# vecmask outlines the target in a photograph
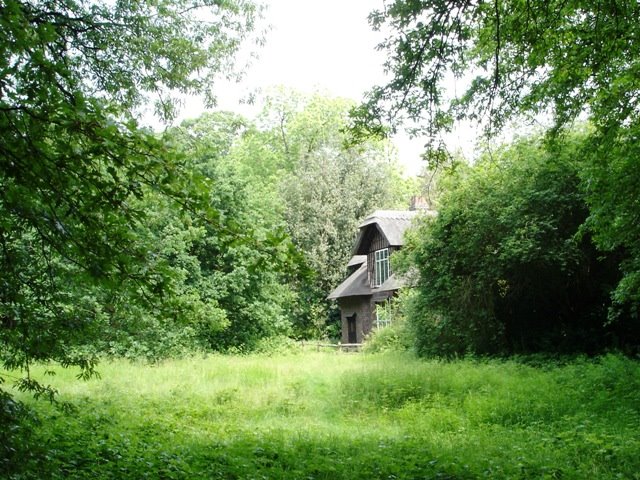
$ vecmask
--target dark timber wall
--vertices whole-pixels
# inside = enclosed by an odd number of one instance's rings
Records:
[[[381,292],[368,296],[343,297],[338,300],[341,313],[341,324],[342,328],[341,343],[345,344],[349,343],[348,332],[347,317],[351,317],[355,312],[356,316],[356,343],[362,343],[364,339],[373,329],[376,321],[375,314],[376,303],[381,303],[393,296],[393,292]]]
[[[371,228],[370,230],[371,240],[367,254],[367,267],[369,283],[373,289],[374,279],[375,251],[386,248],[389,248],[389,255],[391,255],[396,248],[391,247],[385,237],[379,232],[377,228]],[[390,274],[392,273],[390,266]]]
[[[354,297],[348,297],[340,298],[338,301],[341,312],[342,336],[341,343],[349,343],[347,327],[347,318],[356,313],[356,331],[357,339],[356,343],[362,343],[364,336],[371,331],[373,319],[372,315],[371,296],[356,296]]]

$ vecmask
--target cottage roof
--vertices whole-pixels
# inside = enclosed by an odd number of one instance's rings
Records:
[[[375,290],[380,292],[387,291],[393,291],[397,290],[406,285],[406,283],[402,277],[393,274],[388,277],[386,281]]]
[[[366,295],[371,295],[372,291],[369,282],[367,270],[367,264],[366,261],[357,270],[339,285],[326,299],[332,300],[344,297]]]
[[[367,270],[366,262],[344,281],[333,291],[327,297],[328,300],[334,300],[339,298],[355,296],[368,296],[378,292],[386,292],[398,290],[405,285],[405,281],[400,277],[393,274],[379,287],[373,288],[370,285]]]
[[[387,240],[390,246],[401,247],[404,242],[403,237],[404,233],[410,225],[412,220],[420,213],[416,211],[377,210],[363,220],[359,227],[359,232],[353,251],[354,255],[348,263],[348,267],[360,266],[330,294],[327,299],[334,300],[340,298],[354,296],[367,296],[379,292],[395,291],[405,285],[405,280],[393,274],[381,285],[375,288],[371,288],[367,267],[367,254],[371,235],[366,235],[372,228],[377,229]],[[436,215],[434,211],[423,211],[423,214]]]
[[[350,260],[347,265],[347,268],[356,266],[361,265],[366,262],[367,262],[367,256],[365,255],[354,255]]]
[[[381,210],[377,210],[366,218],[359,226],[359,233],[353,250],[354,254],[366,253],[368,245],[364,245],[366,237],[366,233],[370,225],[375,225],[380,232],[387,240],[390,246],[402,246],[404,242],[403,237],[404,233],[410,225],[412,220],[418,213],[417,211]]]

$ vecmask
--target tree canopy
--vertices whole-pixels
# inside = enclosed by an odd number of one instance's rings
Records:
[[[533,2],[514,0],[477,1],[455,0],[428,0],[424,1],[394,0],[382,11],[375,11],[369,16],[373,28],[391,33],[379,47],[388,53],[387,67],[392,77],[388,84],[372,89],[367,103],[369,120],[414,120],[422,130],[434,135],[451,127],[453,120],[465,118],[476,120],[486,119],[489,131],[497,131],[515,116],[551,112],[557,127],[564,127],[585,112],[603,130],[626,126],[638,116],[640,98],[636,93],[640,86],[638,71],[640,67],[637,17],[640,7],[634,0],[584,0]],[[469,79],[468,86],[459,96],[448,90],[452,76]]]
[[[483,124],[486,135],[491,138],[513,122],[520,124],[553,119],[547,130],[547,142],[562,142],[562,137],[579,121],[587,121],[590,127],[575,155],[586,160],[578,174],[589,210],[584,223],[601,251],[618,253],[622,277],[612,295],[614,302],[609,313],[610,322],[629,315],[637,321],[640,302],[640,233],[638,135],[640,131],[640,27],[637,21],[640,5],[635,0],[555,0],[540,2],[513,0],[476,1],[456,0],[396,0],[370,15],[371,26],[389,34],[379,48],[387,52],[386,66],[391,78],[387,84],[373,88],[363,105],[354,111],[354,127],[381,133],[404,122],[428,137],[426,157],[436,166],[449,157],[441,135],[451,130],[459,119]],[[461,79],[457,85],[466,85],[461,93],[452,91],[450,81],[455,78]]]
[[[97,285],[101,291],[127,291],[144,303],[146,290],[160,294],[166,284],[164,270],[149,268],[154,265],[153,252],[139,227],[144,224],[146,214],[140,201],[151,192],[159,192],[176,205],[215,220],[217,213],[207,205],[208,181],[203,175],[185,168],[184,159],[153,133],[139,128],[136,118],[137,109],[154,97],[159,116],[170,119],[175,112],[175,93],[202,92],[213,101],[213,77],[226,73],[241,42],[250,34],[259,11],[250,1],[224,1],[84,2],[52,0],[34,2],[3,0],[0,6],[0,139],[0,267],[3,273],[0,283],[0,307],[2,360],[7,368],[27,368],[32,359],[53,359],[92,370],[92,358],[72,352],[73,341],[91,331],[105,313],[103,304],[92,294]]]
[[[403,178],[393,150],[387,141],[369,139],[357,145],[350,145],[347,129],[349,109],[355,104],[350,100],[328,97],[319,93],[307,95],[279,87],[264,99],[264,109],[253,128],[249,128],[229,157],[241,170],[260,200],[257,204],[263,218],[272,218],[273,225],[282,225],[300,255],[300,277],[291,284],[295,293],[293,321],[296,336],[325,335],[328,318],[333,334],[339,328],[336,307],[329,304],[324,298],[344,277],[358,222],[377,208],[405,208],[409,197],[417,188],[416,182]]]
[[[607,308],[612,305],[611,291],[620,278],[618,266],[620,252],[605,255],[597,250],[590,233],[582,228],[589,212],[579,173],[586,162],[577,155],[581,138],[573,139],[549,149],[540,138],[523,140],[479,160],[477,164],[458,172],[452,186],[443,196],[437,218],[425,218],[418,229],[413,231],[402,254],[404,267],[417,273],[415,299],[409,317],[416,327],[418,346],[420,353],[442,355],[471,353],[494,354],[544,351],[561,352],[596,352],[606,347],[631,348],[640,341],[640,331],[629,317],[614,323],[607,322]]]

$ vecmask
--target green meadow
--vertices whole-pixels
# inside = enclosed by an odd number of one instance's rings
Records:
[[[32,375],[59,389],[59,402],[68,402],[71,408],[16,394],[38,412],[28,452],[10,478],[19,479],[382,479],[561,478],[565,479],[640,478],[640,362],[615,355],[559,362],[504,360],[459,360],[451,362],[420,360],[408,354],[311,353],[274,356],[209,356],[167,361],[157,365],[118,361],[104,362],[99,368],[101,376],[87,381],[75,379],[75,371],[41,366]],[[56,370],[55,376],[45,375],[45,370]]]

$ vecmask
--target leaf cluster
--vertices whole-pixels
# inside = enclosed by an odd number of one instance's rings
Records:
[[[637,146],[640,100],[638,2],[631,0],[563,0],[540,2],[517,0],[431,0],[423,1],[397,0],[370,15],[371,26],[389,34],[379,47],[387,53],[386,67],[391,79],[387,84],[373,89],[366,102],[354,112],[356,128],[378,132],[387,125],[409,124],[415,131],[427,136],[427,158],[432,168],[440,166],[449,156],[441,137],[459,121],[470,121],[483,126],[489,140],[510,126],[537,123],[550,124],[545,133],[549,141],[562,143],[576,121],[587,119],[589,124],[584,141],[574,155],[584,161],[577,173],[586,210],[583,214],[582,238],[590,238],[605,258],[613,259],[622,275],[615,281],[603,272],[601,282],[614,282],[607,322],[619,325],[637,322],[640,297],[640,257],[637,200],[640,196],[638,177],[639,168]],[[523,235],[541,235],[551,224],[539,218],[533,233],[529,224],[523,226]],[[500,208],[512,212],[516,206],[503,203]],[[516,222],[526,222],[527,211],[517,211],[524,216]],[[531,252],[525,247],[518,253],[526,257]],[[462,87],[462,92],[452,91],[452,84]],[[469,238],[460,237],[461,245],[467,245]],[[487,191],[480,182],[473,187]],[[575,224],[574,219],[566,219],[569,227]],[[497,188],[492,179],[488,188]],[[630,330],[624,336],[635,337]]]
[[[474,1],[456,0],[432,0],[421,2],[397,0],[369,16],[372,28],[388,32],[388,36],[378,47],[388,54],[385,67],[391,74],[391,81],[372,90],[366,103],[360,110],[374,126],[375,120],[397,124],[409,120],[432,139],[431,147],[435,150],[438,134],[449,129],[454,120],[468,119],[484,123],[488,134],[498,133],[508,121],[520,116],[551,112],[557,128],[563,127],[585,112],[599,126],[606,128],[621,126],[638,114],[638,65],[639,51],[637,18],[640,6],[634,1],[589,1],[583,0],[536,2],[517,0]],[[453,78],[462,78],[465,86],[461,94],[452,94],[450,89]]]
[[[634,335],[624,336],[625,328],[605,327],[612,289],[621,277],[617,268],[619,257],[614,253],[604,255],[598,252],[591,235],[583,227],[589,214],[586,196],[581,187],[580,174],[585,165],[578,157],[580,150],[578,140],[553,147],[531,139],[521,141],[481,161],[470,170],[444,198],[438,216],[425,221],[412,235],[404,255],[410,258],[404,262],[417,270],[417,297],[413,306],[413,318],[418,334],[418,347],[423,354],[506,353],[537,351],[581,351],[594,352],[604,347],[634,345],[637,339]]]
[[[240,42],[247,37],[260,10],[249,2],[186,1],[118,2],[35,1],[5,0],[0,7],[0,173],[0,358],[6,367],[27,369],[32,360],[56,360],[65,365],[77,365],[90,374],[95,364],[95,352],[83,348],[118,317],[118,312],[128,310],[129,316],[156,311],[158,301],[175,277],[175,272],[161,265],[144,227],[149,213],[144,203],[156,195],[174,209],[195,212],[208,222],[218,217],[213,208],[209,208],[204,175],[189,168],[181,154],[151,132],[140,128],[135,118],[136,109],[154,95],[164,118],[172,118],[176,93],[211,92],[212,78],[225,70]]]

